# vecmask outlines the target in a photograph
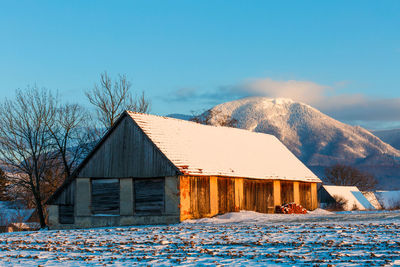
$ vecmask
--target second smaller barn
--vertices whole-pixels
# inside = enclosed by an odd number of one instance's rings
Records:
[[[370,202],[356,186],[342,186],[328,185],[324,185],[319,188],[318,193],[318,199],[320,203],[320,207],[325,209],[340,210],[371,210],[376,209]]]

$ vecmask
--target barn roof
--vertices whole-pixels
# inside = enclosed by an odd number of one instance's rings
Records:
[[[277,179],[316,182],[322,181],[313,173],[274,136],[268,134],[251,132],[251,131],[233,128],[203,125],[193,122],[158,116],[132,112],[127,113],[167,158],[178,168],[181,173],[188,175],[204,175],[238,177],[265,179]]]
[[[346,205],[344,206],[345,210],[350,210],[355,206],[360,210],[371,209],[375,209],[374,207],[356,186],[343,186],[327,185],[323,185],[323,188],[333,197],[340,197],[347,201]]]

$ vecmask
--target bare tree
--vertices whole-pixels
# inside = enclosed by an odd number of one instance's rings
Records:
[[[48,179],[49,172],[54,172],[54,165],[57,160],[54,154],[54,147],[51,133],[48,127],[53,127],[55,115],[55,99],[49,91],[45,89],[40,89],[33,87],[23,91],[17,90],[15,100],[6,100],[0,104],[0,156],[12,174],[7,177],[13,185],[22,187],[28,191],[32,195],[40,222],[41,228],[45,227],[45,218],[43,204],[45,196],[42,191],[43,185]]]
[[[237,128],[238,126],[238,121],[230,116],[231,115],[224,114],[219,110],[214,109],[210,109],[200,114],[195,114],[192,112],[193,117],[189,120],[202,124],[209,125],[215,125],[220,126]]]
[[[356,186],[362,191],[369,191],[375,189],[377,182],[375,178],[371,174],[363,172],[351,166],[341,164],[337,164],[327,168],[325,170],[326,181],[334,185],[347,186]]]
[[[119,75],[117,79],[113,82],[106,72],[105,72],[100,75],[100,83],[95,85],[93,89],[85,93],[90,103],[95,106],[97,115],[102,125],[107,129],[113,126],[120,114],[125,110],[130,110],[138,112],[147,113],[150,111],[150,101],[146,99],[143,91],[141,98],[137,99],[132,97],[131,88],[131,83],[127,80],[126,75]]]
[[[70,176],[73,170],[88,152],[92,146],[90,129],[85,128],[89,118],[87,112],[80,106],[76,104],[66,104],[56,109],[54,119],[48,127],[48,128],[56,146],[56,150],[58,155],[58,159],[62,166],[64,179]]]

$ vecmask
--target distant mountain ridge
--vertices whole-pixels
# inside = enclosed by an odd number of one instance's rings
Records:
[[[392,129],[390,130],[380,130],[372,131],[372,133],[378,137],[383,141],[393,146],[394,148],[399,149],[400,149],[400,129]]]
[[[324,167],[339,163],[349,164],[375,173],[384,188],[395,182],[400,188],[400,178],[395,175],[400,165],[400,151],[380,139],[362,127],[347,125],[326,115],[309,105],[282,98],[275,99],[263,97],[251,97],[218,105],[211,109],[218,115],[211,119],[211,124],[218,125],[218,116],[228,115],[238,121],[238,127],[252,131],[273,134],[280,140],[302,161],[319,175],[322,175]]]
[[[184,120],[189,120],[194,117],[191,115],[182,114],[174,113],[172,114],[167,115],[167,117],[179,119]]]

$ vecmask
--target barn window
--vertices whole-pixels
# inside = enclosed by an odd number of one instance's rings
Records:
[[[72,205],[59,205],[59,223],[64,224],[73,224],[74,222],[74,206]]]
[[[141,214],[160,214],[164,212],[164,179],[160,178],[158,179],[138,179],[134,181],[135,203],[135,212]]]
[[[97,215],[119,215],[120,195],[120,190],[119,179],[93,179],[92,181],[91,200],[91,204],[92,214]]]

